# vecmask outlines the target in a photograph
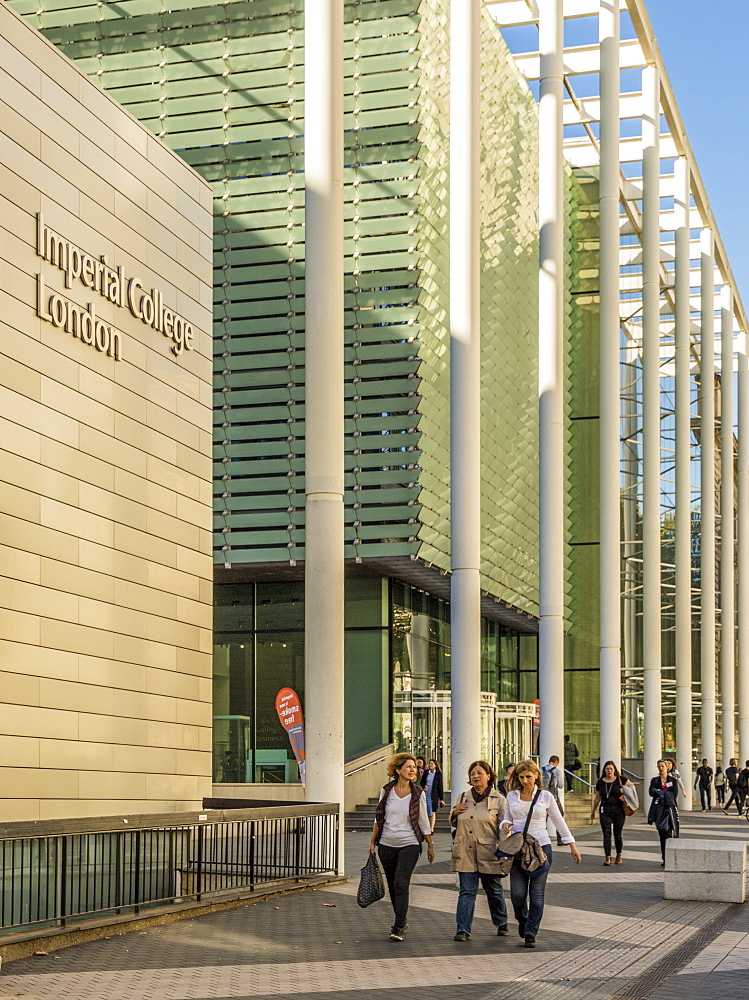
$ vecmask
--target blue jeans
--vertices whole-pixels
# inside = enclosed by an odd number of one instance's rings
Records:
[[[519,932],[521,937],[529,936],[534,938],[537,936],[544,909],[545,888],[548,872],[532,878],[521,868],[519,858],[515,857],[510,873],[510,891],[514,914],[519,926]],[[553,862],[551,845],[543,845],[543,850],[551,863]]]
[[[470,933],[474,914],[476,896],[480,880],[486,894],[490,913],[493,924],[498,927],[507,924],[507,909],[501,879],[498,874],[487,874],[476,871],[474,872],[459,872],[460,889],[457,906],[456,919],[458,932]]]

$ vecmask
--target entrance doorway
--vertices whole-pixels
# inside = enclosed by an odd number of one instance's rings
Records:
[[[451,746],[451,694],[449,690],[428,691],[402,691],[394,693],[393,718],[395,752],[409,752],[428,760],[434,757],[440,764],[444,773],[445,789],[451,788],[450,758]],[[535,708],[534,704],[497,702],[496,694],[481,692],[481,707],[480,756],[492,764],[501,776],[507,762],[520,760],[530,755],[532,750],[532,730]]]

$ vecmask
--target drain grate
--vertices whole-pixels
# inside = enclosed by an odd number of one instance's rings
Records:
[[[731,904],[709,921],[695,934],[638,977],[631,980],[618,991],[610,994],[611,1000],[646,1000],[666,979],[675,974],[687,964],[720,934],[743,908],[742,904]]]

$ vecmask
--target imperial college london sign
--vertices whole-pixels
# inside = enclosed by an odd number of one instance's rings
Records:
[[[116,306],[127,309],[131,315],[169,340],[172,353],[176,356],[193,349],[193,327],[183,317],[165,306],[163,295],[157,288],[146,290],[138,277],[127,277],[121,265],[114,269],[107,262],[106,256],[94,257],[63,238],[45,225],[42,213],[37,214],[37,255],[63,272],[66,289],[72,289],[78,284]],[[37,313],[39,317],[116,360],[122,360],[122,333],[114,326],[97,315],[95,301],[82,306],[72,301],[66,296],[47,289],[42,273],[37,275]]]

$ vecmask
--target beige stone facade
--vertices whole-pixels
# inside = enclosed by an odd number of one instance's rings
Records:
[[[188,166],[122,109],[5,4],[0,2],[0,783],[5,821],[194,808],[211,789],[211,376],[212,218],[210,189]]]

